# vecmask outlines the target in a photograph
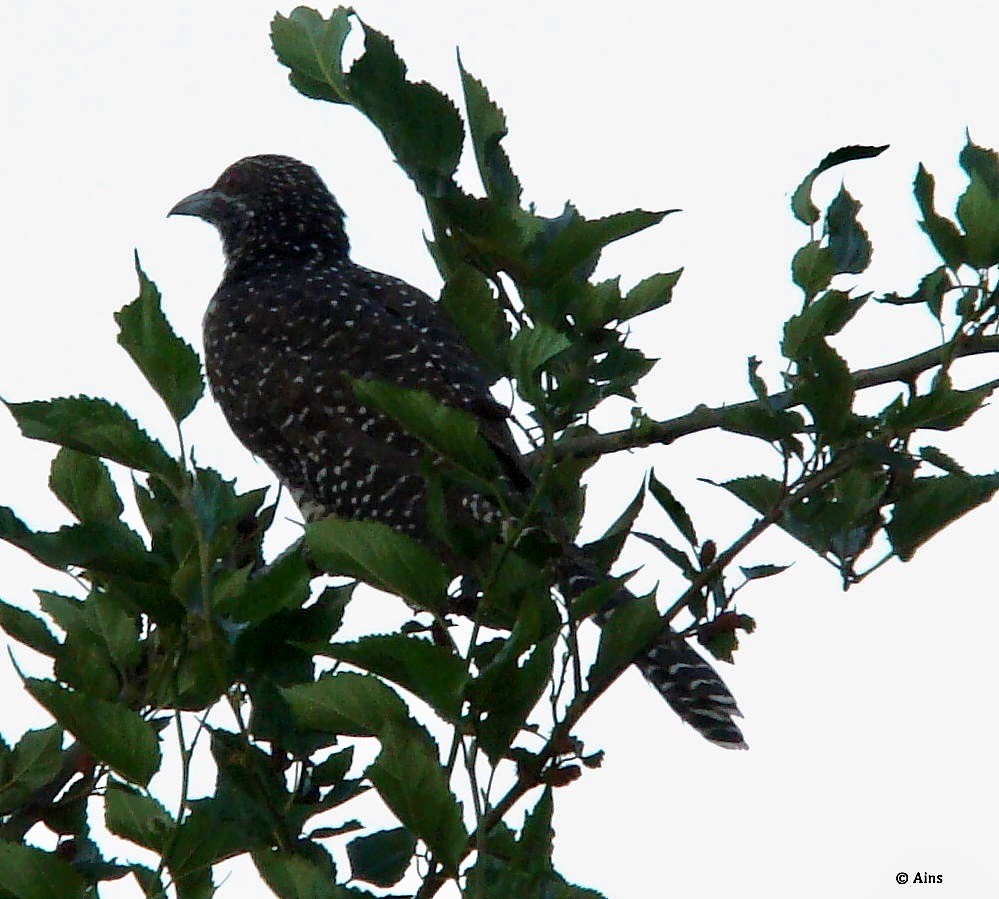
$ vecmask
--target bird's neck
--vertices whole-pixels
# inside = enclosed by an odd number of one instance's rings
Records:
[[[241,245],[234,248],[226,248],[226,266],[224,280],[231,283],[254,277],[271,277],[277,272],[295,272],[307,277],[307,272],[346,268],[353,265],[350,259],[346,241],[339,245],[304,238],[296,242],[286,242],[279,244],[265,244],[253,246]]]

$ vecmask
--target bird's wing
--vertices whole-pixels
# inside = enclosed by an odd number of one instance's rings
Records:
[[[526,487],[529,480],[520,460],[520,454],[509,427],[509,411],[490,394],[490,380],[463,338],[440,306],[425,293],[397,278],[358,267],[356,277],[357,293],[370,298],[373,315],[382,317],[384,321],[380,334],[387,336],[386,351],[382,357],[389,380],[402,386],[423,390],[441,402],[467,411],[478,419],[481,433],[499,454],[519,487]]]

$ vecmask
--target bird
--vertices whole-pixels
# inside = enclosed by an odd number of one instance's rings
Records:
[[[266,463],[293,498],[306,522],[333,516],[344,519],[379,522],[437,550],[441,549],[428,524],[428,485],[422,460],[427,447],[394,419],[358,398],[353,382],[373,379],[425,392],[440,403],[469,414],[502,464],[512,491],[528,491],[531,481],[511,430],[510,410],[492,396],[490,378],[443,308],[421,290],[396,277],[368,269],[352,261],[344,211],[314,168],[289,156],[266,154],[246,157],[227,167],[213,184],[180,200],[168,214],[197,217],[218,229],[225,258],[224,275],[204,314],[203,327],[206,370],[211,392],[240,443]],[[669,628],[634,663],[675,712],[709,741],[726,748],[748,748],[734,717],[742,717],[732,694],[714,668],[679,635]],[[569,602],[608,577],[574,544],[566,546],[557,570],[560,589]],[[451,511],[473,523],[493,520],[500,513],[487,497],[466,493]],[[633,595],[622,586],[593,617],[602,626]]]

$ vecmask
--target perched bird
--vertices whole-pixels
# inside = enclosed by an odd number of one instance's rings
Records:
[[[426,392],[439,402],[469,412],[506,468],[514,490],[530,487],[508,424],[508,410],[491,397],[489,379],[443,310],[424,293],[395,277],[375,272],[351,262],[343,211],[314,169],[288,156],[264,155],[245,158],[228,167],[212,186],[182,199],[169,213],[199,217],[219,229],[226,258],[225,274],[203,317],[206,366],[212,392],[239,441],[267,463],[294,498],[307,521],[329,516],[380,522],[434,547],[427,519],[428,490],[421,468],[423,444],[387,415],[365,405],[356,396],[350,379],[375,379]],[[669,630],[636,665],[682,719],[708,739],[727,748],[746,748],[733,716],[740,715],[731,693],[711,666],[682,639]],[[573,545],[558,568],[561,589],[572,598],[606,577]],[[456,513],[480,521],[497,513],[481,496],[463,496]],[[601,624],[632,595],[622,588],[595,618]]]

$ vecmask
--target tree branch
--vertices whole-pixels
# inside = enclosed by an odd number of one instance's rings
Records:
[[[519,764],[517,780],[495,806],[482,816],[476,829],[470,836],[461,857],[462,861],[475,850],[481,840],[506,814],[516,803],[535,787],[542,785],[541,774],[546,765],[558,755],[567,742],[573,729],[583,715],[593,704],[642,653],[638,652],[633,657],[621,661],[570,703],[562,720],[556,724],[542,750],[528,761]],[[768,528],[780,520],[793,505],[820,489],[848,469],[853,462],[854,454],[846,452],[787,492],[768,513],[756,521],[693,580],[689,588],[661,617],[663,628],[669,628],[671,619],[695,597],[706,585],[719,576],[738,555]],[[436,894],[446,881],[441,878],[427,878],[413,899],[428,899]],[[656,640],[662,631],[656,631]]]
[[[555,444],[553,451],[555,459],[595,457],[656,444],[668,444],[681,437],[702,431],[722,427],[724,416],[735,410],[748,409],[757,405],[756,399],[736,404],[717,407],[699,406],[683,416],[610,433],[568,438]],[[909,383],[920,374],[943,363],[945,359],[999,352],[999,334],[968,338],[953,344],[946,344],[902,360],[873,368],[860,370],[853,375],[855,388],[860,390],[895,382]],[[781,411],[799,405],[792,390],[770,395],[769,400],[774,410]]]

